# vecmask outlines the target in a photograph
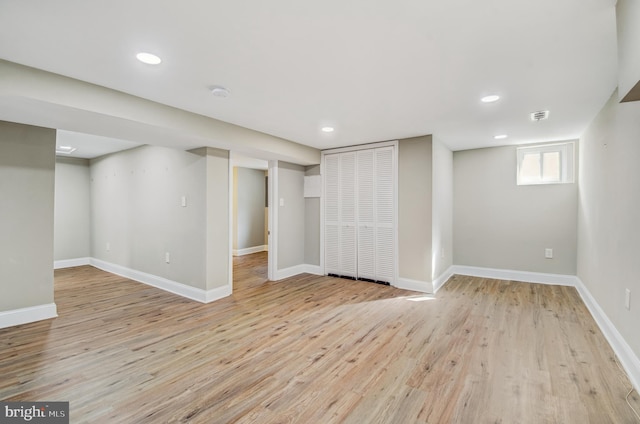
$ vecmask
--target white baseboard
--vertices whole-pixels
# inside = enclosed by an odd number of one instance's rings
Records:
[[[394,287],[406,290],[416,291],[426,293],[433,293],[433,287],[432,283],[424,281],[419,280],[415,280],[401,277],[399,277]]]
[[[125,277],[190,299],[203,303],[208,303],[230,295],[232,291],[232,287],[228,284],[208,291],[190,286],[161,277],[135,270],[122,266],[97,259],[91,257],[90,264],[95,267],[111,273]]]
[[[455,265],[450,268],[453,274],[473,276],[484,278],[488,278],[535,283],[570,286],[575,286],[575,281],[576,277],[572,275],[542,273],[522,271],[487,268],[468,266]]]
[[[233,249],[232,251],[232,255],[235,256],[241,256],[260,252],[267,251],[268,251],[268,246],[266,245],[260,245],[262,246],[257,246],[241,249]]]
[[[302,264],[283,269],[276,270],[276,280],[280,280],[301,274],[306,273],[317,275],[323,275],[320,266],[314,265],[305,264]]]
[[[73,267],[80,266],[89,265],[91,258],[87,257],[78,258],[54,261],[54,269],[60,269]]]
[[[625,370],[632,384],[637,392],[640,392],[640,360],[633,351],[596,301],[582,281],[577,277],[575,277],[575,286],[594,319],[617,356],[622,366]]]
[[[433,288],[433,292],[435,295],[439,289],[443,287],[446,282],[454,275],[454,266],[450,266],[448,269],[435,279],[432,283]]]
[[[41,305],[16,309],[2,312],[0,312],[0,328],[4,328],[38,321],[57,317],[57,310],[55,302]]]

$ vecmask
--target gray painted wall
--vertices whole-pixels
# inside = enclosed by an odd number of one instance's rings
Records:
[[[509,146],[453,152],[454,183],[454,219],[454,264],[513,270],[574,275],[576,270],[576,242],[577,184],[561,184],[516,186],[516,146]],[[544,254],[545,248],[553,248],[554,259],[545,259]]]
[[[278,209],[278,236],[277,269],[284,269],[305,263],[305,214],[304,181],[305,169],[301,166],[284,162],[278,162],[278,199],[284,199],[284,206],[280,206],[279,200],[276,201]]]
[[[85,159],[57,157],[55,165],[55,202],[54,225],[54,260],[60,260],[91,257],[91,243],[90,206],[91,202],[89,161]]]
[[[618,73],[619,99],[623,98],[640,80],[640,49],[637,48],[640,44],[640,27],[637,22],[640,22],[640,2],[636,0],[618,0],[616,6],[616,21],[618,48]]]
[[[446,271],[453,263],[453,153],[440,141],[434,139],[432,143],[433,174],[432,195],[432,254],[433,260],[432,279],[436,279]]]
[[[238,167],[234,167],[234,238],[233,249],[242,249],[266,245],[265,234],[265,173],[261,170]]]
[[[305,246],[304,250],[305,254],[304,260],[306,264],[320,266],[320,241],[321,221],[320,197],[304,198],[305,206],[305,231],[304,236]],[[305,167],[305,176],[320,175],[320,165],[314,165]]]
[[[399,277],[419,281],[432,282],[432,144],[432,136],[426,136],[399,140],[398,165],[398,232],[399,254]]]
[[[56,130],[0,121],[0,195],[3,199],[0,203],[0,294],[0,311],[4,311],[52,303],[54,303],[53,282],[54,179]]]
[[[578,251],[577,274],[606,314],[634,351],[636,356],[640,357],[640,333],[637,328],[640,321],[640,253],[640,227],[638,223],[638,211],[640,207],[640,168],[637,163],[640,156],[640,127],[638,120],[640,113],[640,102],[618,104],[615,91],[610,99],[582,137],[580,144],[580,170],[579,175],[580,197],[578,217]],[[631,310],[624,308],[625,292],[627,288],[631,290]]]
[[[144,146],[91,160],[92,236],[92,257],[206,290],[206,252],[207,162],[206,156],[160,147]],[[181,207],[181,196],[187,196],[187,207]],[[228,222],[223,218],[218,225],[228,228]],[[165,251],[170,253],[170,264],[165,263]],[[218,203],[229,204],[224,197]]]

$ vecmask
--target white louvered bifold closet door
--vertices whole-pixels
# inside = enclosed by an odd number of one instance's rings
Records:
[[[395,176],[394,147],[383,147],[325,155],[324,170],[325,197],[324,201],[325,217],[325,273],[329,274],[390,283],[394,281],[395,265]]]
[[[358,164],[357,162],[358,216],[358,278],[376,280],[375,261],[375,198],[374,175],[374,150],[362,150],[357,152]]]
[[[392,147],[386,147],[374,150],[375,156],[375,168],[374,172],[375,188],[375,227],[376,231],[375,246],[376,281],[393,282],[395,273],[395,231],[394,218],[395,214],[394,199],[395,182],[394,151]]]
[[[356,152],[340,153],[340,234],[339,238],[340,248],[340,275],[357,278],[357,238],[356,215]]]
[[[339,168],[340,156],[336,154],[325,156],[324,169],[324,182],[325,186],[324,199],[324,216],[325,226],[324,230],[325,258],[325,273],[340,275],[340,229],[340,177]]]

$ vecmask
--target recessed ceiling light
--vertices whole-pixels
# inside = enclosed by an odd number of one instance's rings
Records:
[[[326,133],[330,133],[334,131],[334,128],[333,127],[325,126],[324,128],[323,126],[321,130]]]
[[[230,91],[224,87],[220,86],[214,86],[210,88],[211,92],[214,96],[221,97],[228,97],[230,93]]]
[[[505,139],[509,136],[505,134],[500,134],[502,135],[498,135],[494,136],[494,139],[498,140]]]
[[[489,103],[494,102],[500,99],[500,96],[498,95],[488,95],[486,96],[481,98],[481,101],[484,103]]]
[[[73,153],[76,149],[75,147],[69,146],[61,146],[63,145],[56,147],[56,153],[63,154],[69,154]]]
[[[137,59],[142,62],[146,64],[155,65],[159,64],[163,61],[158,56],[150,53],[145,52],[141,52],[136,55]]]

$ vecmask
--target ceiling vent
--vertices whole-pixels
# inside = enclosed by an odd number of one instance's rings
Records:
[[[531,120],[536,122],[539,121],[548,119],[549,115],[549,110],[544,110],[546,111],[539,111],[533,112],[530,114]]]

